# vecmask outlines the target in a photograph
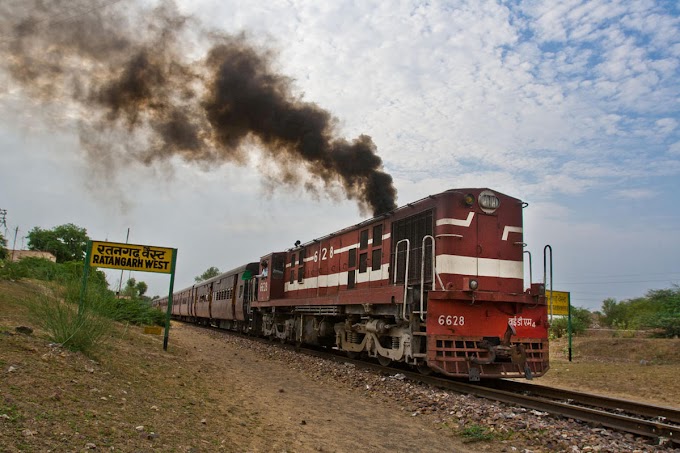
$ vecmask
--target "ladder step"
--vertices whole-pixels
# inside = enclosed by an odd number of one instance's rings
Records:
[[[415,358],[423,358],[427,357],[427,354],[423,353],[415,353],[411,355]]]
[[[412,332],[412,335],[417,336],[425,336],[428,334],[425,332]]]

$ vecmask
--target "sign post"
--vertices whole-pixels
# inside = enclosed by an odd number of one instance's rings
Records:
[[[164,351],[167,351],[168,340],[169,336],[170,320],[172,309],[174,287],[174,283],[177,249],[172,249],[171,269],[172,269],[170,280],[169,294],[168,299],[168,305],[166,313],[166,322],[164,335],[163,346]]]
[[[88,241],[83,272],[83,280],[80,294],[79,309],[79,315],[82,315],[84,308],[84,302],[90,266],[145,272],[166,273],[171,274],[164,340],[163,348],[167,350],[174,283],[177,249],[144,245],[129,244],[95,241]]]
[[[556,291],[552,291],[546,290],[546,297],[550,302],[551,321],[552,319],[552,315],[556,315],[567,316],[568,342],[568,358],[571,363],[572,359],[572,330],[571,315],[570,292]]]
[[[568,359],[570,363],[572,360],[572,328],[571,309],[570,298],[570,294],[568,291],[567,295],[568,303]]]
[[[90,266],[89,264],[91,256],[92,246],[92,241],[88,241],[86,249],[86,253],[83,272],[83,277],[80,295],[79,302],[79,306],[78,315],[81,316],[83,315],[84,307],[84,301],[86,288],[89,275],[89,270]]]

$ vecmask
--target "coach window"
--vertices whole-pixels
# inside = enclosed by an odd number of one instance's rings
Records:
[[[304,267],[299,267],[298,270],[298,283],[302,283],[304,278]]]
[[[296,256],[294,252],[292,255],[291,253],[291,261],[290,263],[291,267],[295,265],[296,261]]]
[[[360,232],[360,249],[362,250],[367,248],[368,246],[368,229],[367,229]]]
[[[382,237],[383,225],[381,224],[373,227],[373,244],[372,242],[373,247],[380,246],[382,243]]]
[[[381,269],[381,249],[373,249],[372,252],[371,262],[372,266],[372,271],[376,271]]]
[[[349,250],[348,263],[348,267],[351,268],[356,266],[356,259],[357,249],[353,248]]]
[[[359,273],[365,273],[367,270],[367,253],[361,253],[359,259]]]
[[[305,264],[304,263],[304,260],[306,252],[306,250],[305,249],[301,249],[299,255],[299,260],[298,264],[301,265]]]

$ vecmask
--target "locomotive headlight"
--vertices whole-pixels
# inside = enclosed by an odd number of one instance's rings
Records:
[[[470,194],[466,194],[464,197],[464,202],[466,206],[471,207],[474,203],[474,195]]]
[[[470,279],[469,281],[469,285],[468,285],[470,290],[475,290],[479,287],[478,282],[476,279]]]
[[[479,204],[481,208],[485,213],[490,214],[494,212],[500,205],[500,201],[497,196],[492,191],[485,190],[480,193],[479,198]]]

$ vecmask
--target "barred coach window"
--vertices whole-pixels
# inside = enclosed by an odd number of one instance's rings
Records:
[[[349,250],[348,261],[348,267],[351,268],[355,266],[356,266],[356,257],[357,249],[353,248]]]
[[[372,252],[371,265],[372,263],[372,271],[377,271],[381,269],[381,257],[382,259],[381,249],[373,249]]]
[[[367,270],[367,253],[361,253],[359,259],[359,273],[365,273]]]
[[[381,224],[373,227],[373,247],[380,246],[381,246],[382,242],[382,237],[383,225]]]
[[[367,229],[360,232],[360,249],[366,249],[368,246],[368,229]]]

